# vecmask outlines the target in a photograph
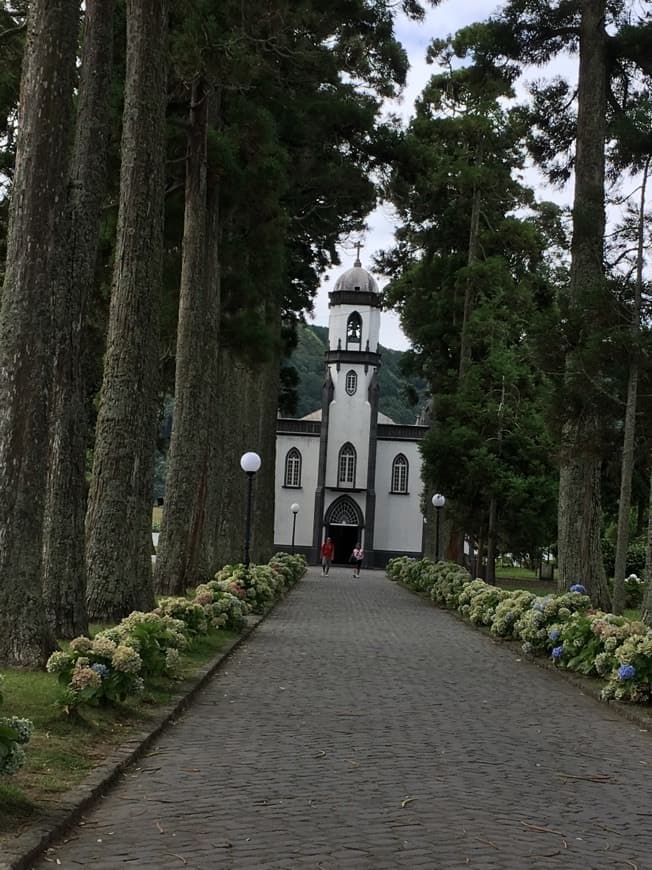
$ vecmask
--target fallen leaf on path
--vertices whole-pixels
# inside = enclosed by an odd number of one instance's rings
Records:
[[[487,840],[480,838],[476,838],[478,841],[487,844],[491,846],[495,849],[498,850],[498,848],[496,844],[492,841]]]
[[[312,757],[317,758],[321,758],[325,756],[326,754],[326,752],[322,750],[320,750],[320,751]]]
[[[417,799],[415,798],[406,797],[406,798],[402,800],[401,805],[402,809],[403,808],[408,804],[413,801]]]
[[[165,833],[165,830],[159,822],[160,821],[156,821],[155,824],[160,833]]]
[[[555,834],[563,837],[563,834],[559,831],[540,826],[534,825],[521,820],[521,823],[527,828],[538,832]]]

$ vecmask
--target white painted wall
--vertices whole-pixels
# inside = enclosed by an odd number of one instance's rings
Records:
[[[419,552],[422,544],[423,522],[420,499],[422,487],[421,476],[421,457],[417,442],[393,441],[377,441],[376,479],[375,483],[376,497],[376,510],[374,544],[374,549]],[[404,454],[409,462],[408,495],[391,494],[391,473],[393,459],[400,453]]]
[[[283,434],[277,435],[276,463],[276,489],[274,535],[274,543],[289,551],[291,545],[293,516],[289,507],[296,502],[301,506],[297,516],[295,538],[295,546],[307,547],[312,545],[312,538],[314,514],[314,502],[317,479],[320,439],[316,436]],[[294,446],[301,452],[302,460],[301,488],[284,488],[286,454]]]
[[[357,452],[356,465],[355,488],[365,488],[367,484],[369,434],[371,415],[371,406],[367,399],[369,384],[374,370],[370,366],[366,375],[362,365],[342,365],[338,374],[334,365],[330,367],[334,385],[334,398],[329,407],[329,430],[325,484],[330,487],[338,486],[338,462],[340,449],[347,442],[351,442]],[[357,392],[352,396],[347,395],[344,385],[346,374],[352,369],[357,372],[358,378]]]
[[[337,349],[339,340],[341,339],[341,349],[346,350],[346,326],[350,314],[357,311],[360,315],[362,320],[361,343],[360,347],[353,345],[351,349],[365,351],[367,340],[369,340],[369,351],[377,352],[380,323],[380,309],[373,307],[344,304],[331,307],[329,311],[329,347],[332,351]]]

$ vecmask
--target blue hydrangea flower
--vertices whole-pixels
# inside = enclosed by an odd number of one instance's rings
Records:
[[[109,674],[109,668],[105,665],[101,663],[94,663],[90,668],[99,675],[104,680]]]
[[[586,594],[586,589],[583,585],[578,583],[571,586],[570,589],[571,592],[577,592],[582,594]]]
[[[617,675],[620,680],[626,680],[631,679],[636,675],[636,670],[634,666],[630,664],[625,664],[618,667]]]
[[[564,649],[563,645],[553,648],[552,653],[552,658],[555,660],[559,659],[562,655],[564,651]]]
[[[561,632],[555,629],[549,632],[549,639],[554,642],[558,640],[560,636]]]

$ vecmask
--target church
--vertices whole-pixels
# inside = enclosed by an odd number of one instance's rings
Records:
[[[301,419],[278,417],[276,443],[274,544],[278,550],[302,552],[311,563],[319,563],[322,542],[329,536],[335,544],[335,563],[345,564],[358,541],[365,551],[364,566],[382,568],[389,559],[402,554],[419,558],[423,552],[423,532],[421,462],[419,442],[427,433],[427,426],[397,424],[378,411],[378,370],[382,363],[378,345],[382,301],[374,277],[360,264],[359,253],[353,267],[341,274],[329,296],[329,330],[321,408]]]

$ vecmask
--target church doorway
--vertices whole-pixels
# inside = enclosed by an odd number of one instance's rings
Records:
[[[337,564],[347,564],[357,542],[361,542],[364,523],[362,512],[356,502],[350,496],[346,495],[338,498],[328,507],[324,520],[327,536],[331,537],[335,546],[335,555],[333,561]]]
[[[348,563],[352,552],[356,544],[359,540],[359,531],[358,526],[339,524],[329,524],[327,527],[327,534],[332,540],[335,546],[335,553],[333,561],[336,564],[344,564]]]

